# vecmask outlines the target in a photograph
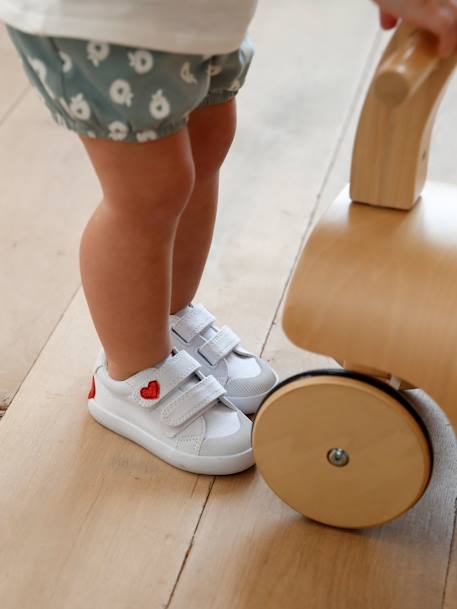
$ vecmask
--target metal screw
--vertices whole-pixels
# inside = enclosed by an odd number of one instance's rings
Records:
[[[348,453],[344,449],[338,448],[333,448],[328,452],[327,457],[330,463],[335,466],[340,467],[344,466],[348,464],[350,459]]]

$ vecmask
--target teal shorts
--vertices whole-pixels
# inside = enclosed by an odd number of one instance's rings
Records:
[[[9,34],[22,59],[27,75],[40,94],[56,122],[84,136],[132,142],[145,142],[168,136],[185,127],[190,112],[201,106],[223,103],[234,97],[244,82],[254,51],[248,36],[239,50],[226,54],[209,56],[163,52],[79,39],[31,35],[8,27]]]

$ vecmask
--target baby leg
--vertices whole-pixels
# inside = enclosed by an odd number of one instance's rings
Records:
[[[191,113],[188,127],[196,173],[195,184],[191,197],[179,221],[174,248],[171,313],[175,313],[191,302],[197,290],[208,255],[212,239],[217,207],[219,178],[219,170],[231,145],[236,130],[236,111],[235,98],[225,103],[201,107]]]
[[[80,267],[83,287],[93,321],[107,357],[110,377],[120,381],[163,360],[171,351],[168,323],[170,308],[173,244],[179,217],[193,191],[195,170],[187,128],[173,135],[156,141],[139,144],[81,137],[100,181],[104,197],[83,232],[80,249]]]

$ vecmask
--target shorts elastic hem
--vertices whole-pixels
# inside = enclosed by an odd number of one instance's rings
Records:
[[[125,136],[122,132],[115,132],[108,130],[98,129],[91,126],[85,128],[80,124],[71,122],[53,109],[52,113],[52,117],[55,123],[62,127],[74,132],[80,136],[87,137],[93,139],[103,139],[113,141],[135,143],[145,143],[159,140],[177,133],[187,126],[188,118],[184,118],[173,124],[165,126],[159,129],[129,130]]]
[[[238,91],[224,91],[226,92],[214,93],[209,93],[201,103],[198,107],[203,107],[207,106],[220,104],[228,102],[232,99],[237,95]]]

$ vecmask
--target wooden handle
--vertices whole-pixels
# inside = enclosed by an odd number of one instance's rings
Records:
[[[359,122],[353,151],[350,190],[352,200],[378,206],[407,210],[412,208],[419,197],[426,180],[431,134],[435,117],[448,82],[457,64],[457,53],[445,58],[439,58],[435,50],[433,38],[403,22],[395,31],[382,57],[368,91]]]
[[[441,60],[437,52],[437,42],[434,36],[424,31],[416,30],[401,46],[385,59],[378,72],[374,85],[375,94],[381,101],[390,106],[396,106],[410,98],[438,66]]]

